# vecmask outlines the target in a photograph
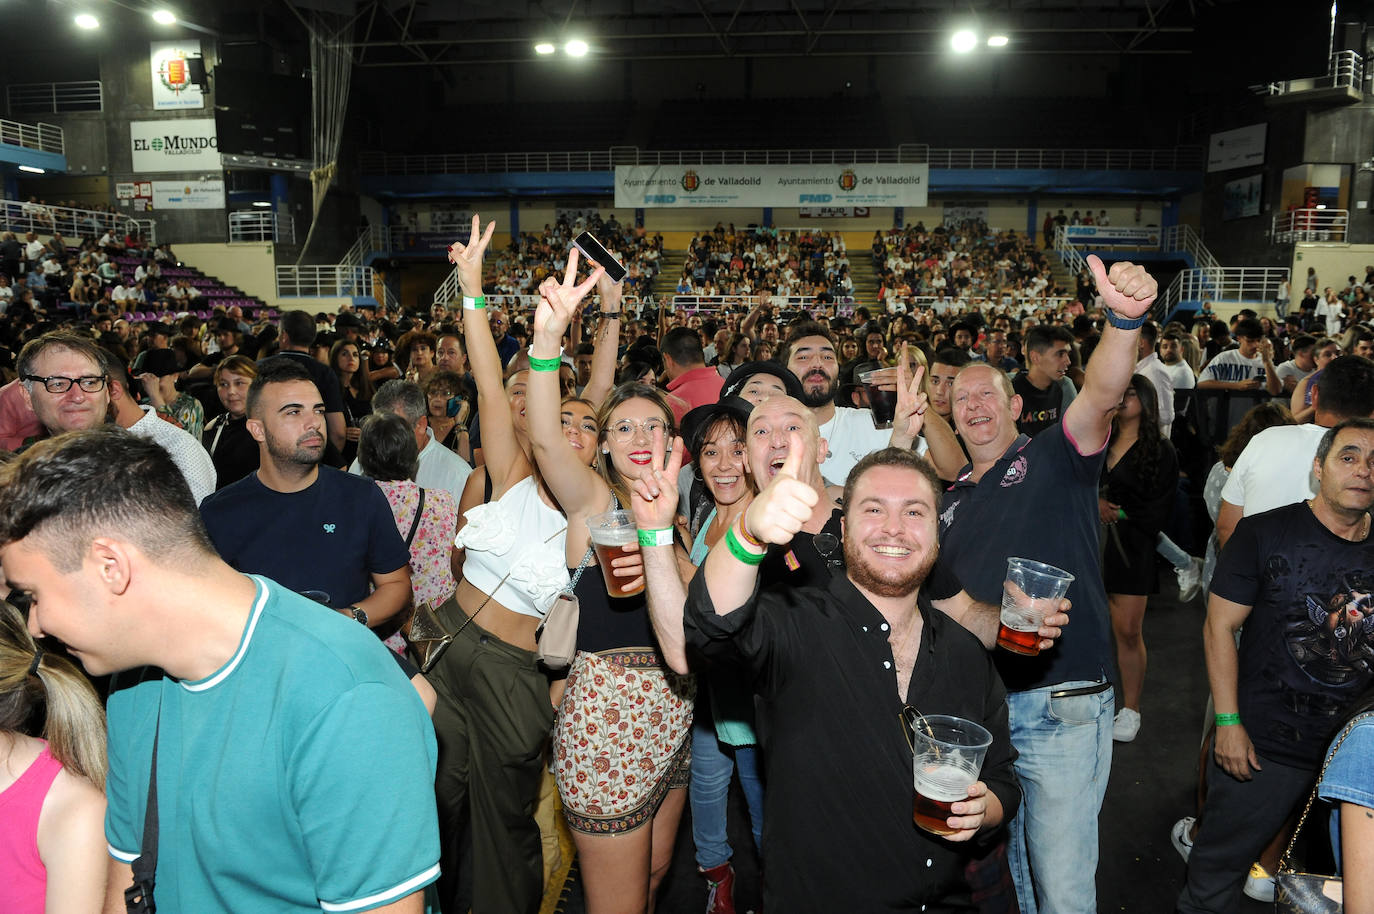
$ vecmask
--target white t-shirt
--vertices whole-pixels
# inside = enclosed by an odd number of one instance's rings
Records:
[[[820,438],[827,440],[829,453],[825,461],[821,464],[822,476],[830,484],[843,485],[853,467],[866,455],[889,445],[892,429],[874,429],[871,410],[836,406],[833,418],[819,427]],[[918,454],[924,455],[928,449],[923,437],[917,439],[915,449]]]
[[[1157,406],[1162,434],[1166,438],[1170,437],[1172,423],[1175,417],[1174,400],[1174,387],[1171,376],[1157,354],[1152,352],[1136,364],[1134,371],[1150,380],[1156,389]]]
[[[1286,385],[1289,378],[1293,378],[1295,382],[1299,382],[1312,372],[1303,369],[1297,366],[1294,360],[1291,359],[1279,364],[1276,368],[1276,372],[1281,382]]]
[[[1249,358],[1243,357],[1238,349],[1221,351],[1204,368],[1198,380],[1202,382],[1209,381],[1221,381],[1225,382],[1248,381],[1257,377],[1264,380],[1265,374],[1263,358],[1259,355]]]
[[[1233,467],[1222,492],[1223,500],[1242,508],[1245,517],[1313,498],[1320,487],[1312,477],[1311,468],[1319,444],[1328,429],[1313,423],[1294,426],[1276,426],[1261,431],[1249,442]]]
[[[1168,374],[1175,390],[1186,390],[1195,388],[1197,379],[1191,367],[1184,361],[1180,359],[1177,363],[1170,364],[1161,362],[1161,366]]]

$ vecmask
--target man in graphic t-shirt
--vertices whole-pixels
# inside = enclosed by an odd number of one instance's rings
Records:
[[[1214,756],[1209,765],[1208,793],[1189,858],[1187,879],[1176,908],[1184,914],[1236,911],[1249,867],[1309,790],[1328,743],[1347,710],[1374,678],[1374,540],[1370,540],[1370,509],[1374,504],[1374,420],[1360,418],[1343,421],[1325,433],[1311,468],[1321,487],[1312,499],[1242,519],[1221,554],[1212,582],[1204,638],[1217,726]]]

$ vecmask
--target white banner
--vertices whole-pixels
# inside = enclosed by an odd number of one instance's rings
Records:
[[[1241,167],[1262,165],[1265,158],[1265,152],[1267,125],[1262,123],[1250,126],[1212,134],[1210,138],[1208,155],[1207,172],[1217,172]]]
[[[172,181],[152,181],[152,205],[155,210],[197,209],[222,209],[226,208],[225,187],[224,180],[216,177],[204,180]]]
[[[804,218],[866,218],[870,216],[870,211],[869,207],[828,206],[817,207],[805,206],[799,208],[799,217]]]
[[[130,121],[133,171],[138,172],[180,172],[218,170],[222,167],[218,146],[215,122],[213,118],[180,119],[176,118],[151,121]]]
[[[929,169],[927,165],[857,165],[617,166],[615,172],[616,208],[851,206],[927,206]]]
[[[153,106],[155,110],[203,109],[205,105],[201,87],[191,82],[186,62],[188,58],[201,58],[201,46],[198,40],[152,42],[150,56]]]

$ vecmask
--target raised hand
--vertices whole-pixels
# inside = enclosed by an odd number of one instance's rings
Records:
[[[670,528],[674,526],[678,505],[678,475],[682,465],[684,448],[681,438],[675,438],[671,452],[665,455],[665,442],[663,429],[656,429],[654,433],[651,463],[631,485],[631,508],[639,528],[651,530]]]
[[[489,222],[484,233],[480,229],[480,215],[474,214],[469,242],[465,245],[460,242],[455,242],[449,247],[448,258],[458,269],[459,284],[465,296],[476,297],[481,294],[481,272],[483,257],[494,232],[495,222]]]
[[[794,431],[789,433],[789,449],[782,468],[764,490],[755,498],[746,511],[743,521],[745,531],[756,539],[766,543],[783,544],[790,542],[809,518],[820,497],[816,489],[799,479],[805,450],[801,436]]]
[[[595,285],[604,273],[604,268],[599,266],[580,284],[575,283],[580,252],[575,247],[569,253],[565,274],[561,282],[551,274],[539,287],[540,300],[534,318],[534,329],[536,334],[552,337],[555,342],[560,341],[580,303]]]
[[[1100,258],[1095,253],[1087,256],[1087,262],[1105,306],[1125,318],[1136,318],[1148,313],[1158,293],[1157,281],[1142,266],[1123,261],[1114,263],[1109,273]]]
[[[623,291],[623,283],[616,283],[604,274],[596,283],[596,287],[600,300],[599,309],[604,314],[619,314],[621,310],[621,303]]]
[[[913,372],[908,373],[908,345],[904,340],[899,351],[897,367],[897,392],[898,396],[893,423],[894,430],[902,430],[903,435],[913,441],[919,435],[924,423],[924,416],[929,404],[929,398],[922,388],[926,368],[918,363]]]

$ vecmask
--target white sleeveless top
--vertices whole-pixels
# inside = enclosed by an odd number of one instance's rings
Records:
[[[467,522],[455,539],[455,546],[466,550],[462,576],[470,583],[513,612],[542,619],[557,596],[569,583],[565,557],[567,519],[541,499],[533,476],[527,476],[491,502],[474,507],[465,513]]]

